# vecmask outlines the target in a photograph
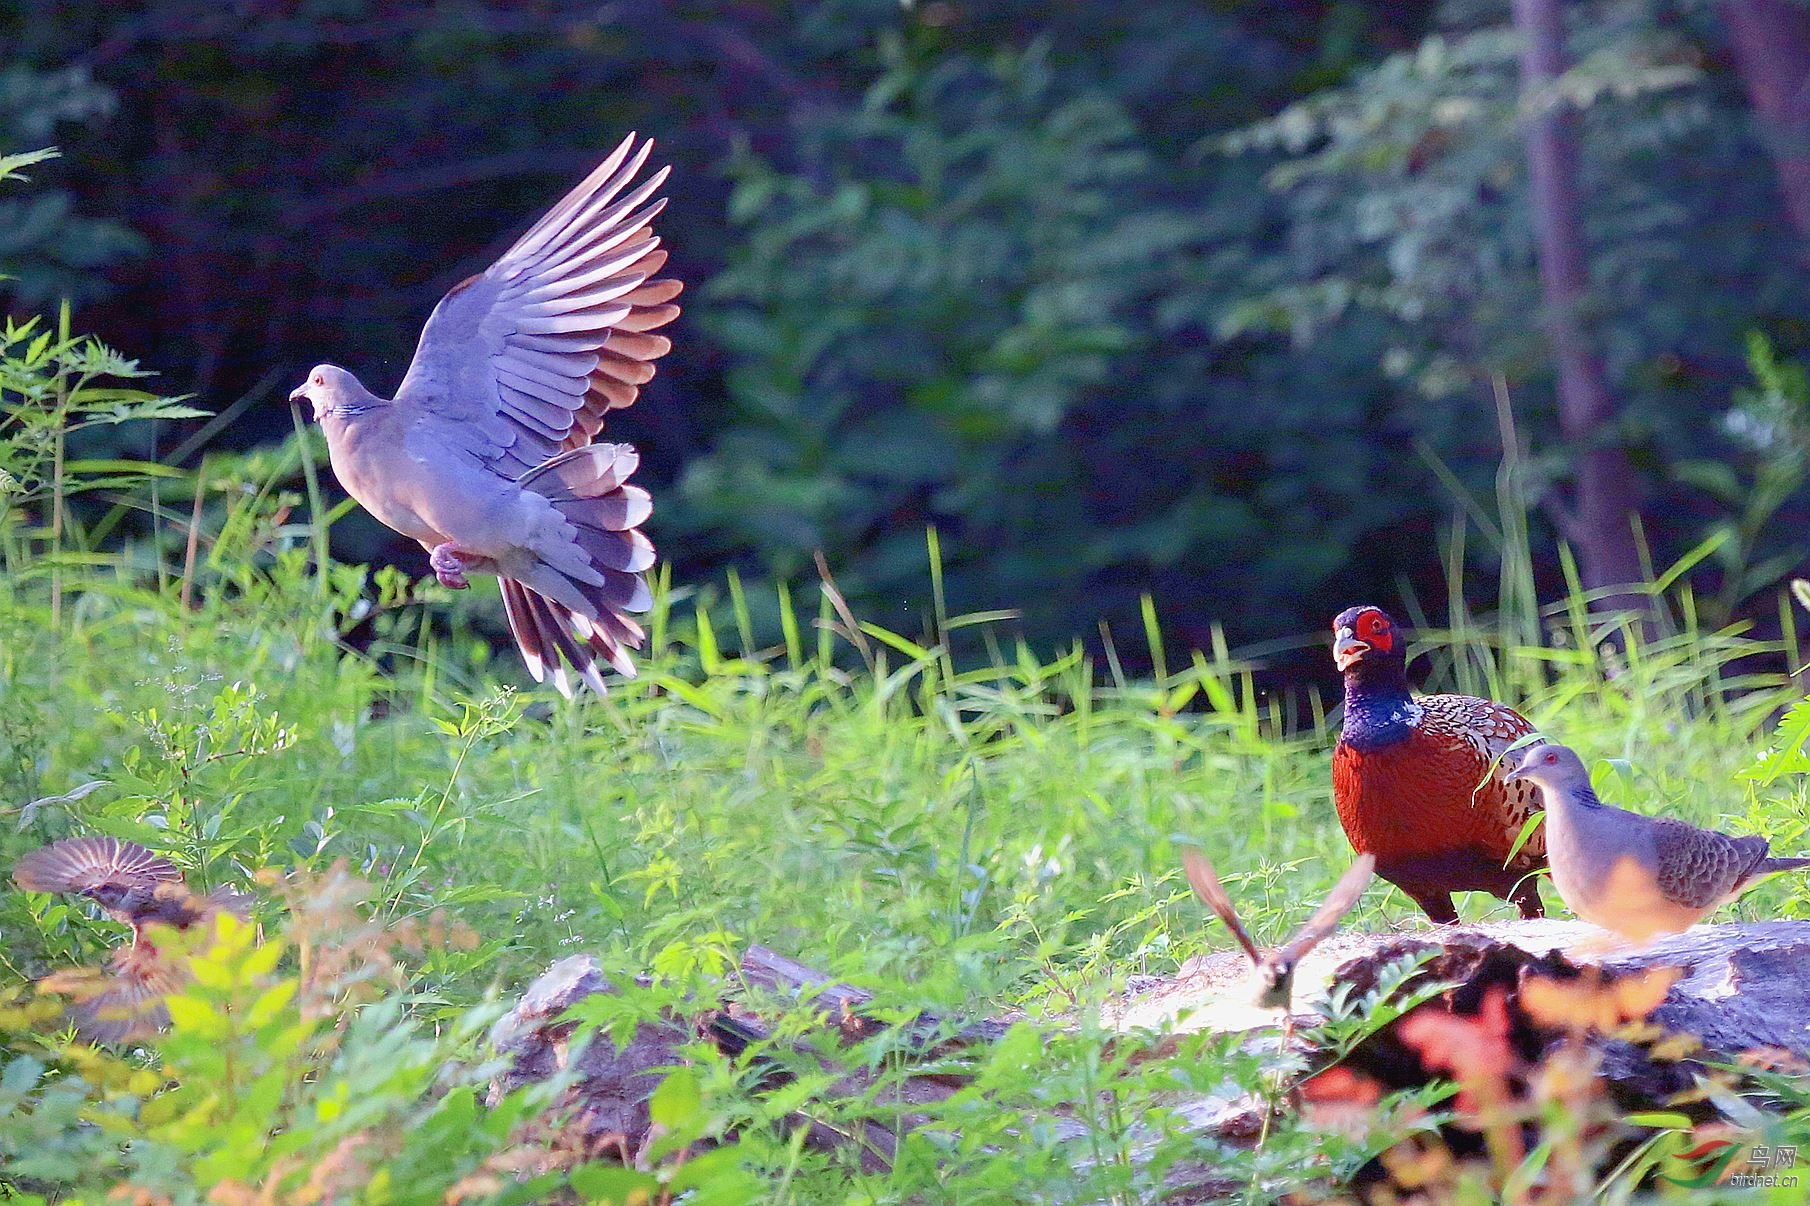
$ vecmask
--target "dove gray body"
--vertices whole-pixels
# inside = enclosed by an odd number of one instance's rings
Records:
[[[650,199],[668,174],[664,169],[630,190],[651,149],[631,136],[485,271],[454,286],[435,308],[394,399],[382,399],[337,365],[318,365],[290,398],[311,400],[338,480],[375,518],[430,550],[430,565],[445,586],[464,588],[468,571],[497,575],[512,633],[533,677],[573,695],[573,675],[602,694],[599,660],[632,677],[629,648],[640,647],[644,633],[629,615],[652,606],[642,573],[654,563],[653,545],[637,530],[652,511],[647,492],[627,483],[639,460],[628,445],[592,444],[608,412],[631,405],[671,342],[650,332],[677,316],[678,281],[652,278],[668,258],[650,227],[665,201]]]
[[[327,409],[321,418],[335,475],[348,492],[379,521],[430,550],[450,543],[458,548],[467,569],[532,583],[542,563],[592,586],[603,581],[577,543],[577,531],[546,498],[497,473],[420,409],[377,398],[345,373],[360,398],[354,407]]]
[[[1639,942],[1657,934],[1684,931],[1770,873],[1810,866],[1810,858],[1771,857],[1767,840],[1758,836],[1731,836],[1668,818],[1649,817],[1605,804],[1594,794],[1586,767],[1573,751],[1550,742],[1526,748],[1507,779],[1527,779],[1540,786],[1546,811],[1546,841],[1553,882],[1562,899],[1582,919]]]

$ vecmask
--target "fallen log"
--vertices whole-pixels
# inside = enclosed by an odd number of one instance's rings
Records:
[[[1537,920],[1371,934],[1349,931],[1333,935],[1304,959],[1296,972],[1295,1000],[1305,1013],[1323,1006],[1333,985],[1363,978],[1364,971],[1417,950],[1479,953],[1493,945],[1512,947],[1534,958],[1555,952],[1574,966],[1595,966],[1622,975],[1647,968],[1676,967],[1685,972],[1654,1014],[1654,1020],[1673,1032],[1696,1035],[1710,1050],[1726,1055],[1761,1048],[1779,1048],[1810,1060],[1810,921],[1780,921],[1698,926],[1640,948],[1605,943],[1602,930],[1579,921]],[[1104,1013],[1105,1023],[1119,1029],[1244,1031],[1274,1026],[1276,1014],[1252,1006],[1245,986],[1249,963],[1240,952],[1226,951],[1189,962],[1176,974],[1117,999]]]
[[[1526,1068],[1564,1049],[1596,1068],[1620,1111],[1669,1107],[1699,1079],[1703,1062],[1763,1051],[1773,1059],[1810,1060],[1810,921],[1702,926],[1639,950],[1605,945],[1600,931],[1577,922],[1525,921],[1377,934],[1343,933],[1322,944],[1296,970],[1296,1000],[1302,1008],[1324,1010],[1334,996],[1347,1000],[1388,987],[1429,998],[1349,1051],[1337,1077],[1319,1081],[1321,1097],[1412,1087],[1459,1074],[1431,1035],[1440,1019],[1452,1019],[1442,1043],[1492,1036]],[[892,1162],[900,1135],[932,1118],[932,1107],[967,1082],[965,1067],[949,1055],[996,1042],[1019,1017],[960,1019],[920,1014],[895,1026],[878,1016],[871,993],[763,946],[750,946],[722,1004],[582,1046],[568,1098],[589,1131],[630,1162],[648,1143],[648,1097],[687,1041],[698,1036],[732,1057],[756,1048],[761,1089],[777,1089],[808,1069],[837,1073],[828,1094],[891,1111],[888,1122],[835,1127],[801,1109],[795,1116],[816,1148],[854,1147],[870,1171]],[[1249,962],[1236,951],[1192,961],[1172,977],[1139,977],[1134,988],[1106,1002],[1098,1017],[1148,1058],[1162,1058],[1176,1035],[1201,1030],[1248,1034],[1255,1043],[1271,1044],[1277,1016],[1250,1006]],[[615,991],[588,956],[575,956],[552,966],[493,1029],[493,1043],[510,1064],[496,1092],[567,1069],[574,1026],[561,1015],[592,993]],[[1181,1103],[1180,1113],[1226,1142],[1249,1143],[1269,1102],[1251,1098]],[[812,1010],[829,1043],[781,1046],[777,1016],[802,1006]],[[898,1075],[877,1091],[877,1069],[855,1059],[839,1065],[834,1052],[879,1038]],[[1320,1072],[1327,1059],[1314,1048],[1313,1015],[1296,1031],[1308,1069]],[[1480,1142],[1461,1125],[1449,1136],[1455,1153],[1475,1152]],[[1617,1032],[1617,1021],[1648,1023],[1637,1042]],[[1716,1107],[1701,1099],[1685,1107],[1689,1117],[1708,1119]]]

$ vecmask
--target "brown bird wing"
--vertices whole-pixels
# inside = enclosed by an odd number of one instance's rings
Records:
[[[23,856],[13,870],[13,879],[22,888],[33,891],[82,893],[109,884],[125,888],[152,888],[161,883],[181,883],[181,873],[173,863],[138,844],[107,836],[88,836],[59,841]]]
[[[1302,926],[1288,943],[1273,955],[1275,962],[1285,967],[1291,967],[1334,931],[1342,919],[1357,902],[1369,884],[1375,870],[1375,857],[1364,853],[1354,861],[1319,908]]]
[[[52,974],[39,982],[40,988],[69,998],[68,1010],[82,1036],[95,1043],[119,1043],[141,1040],[168,1025],[169,1017],[163,998],[186,987],[187,977],[180,967],[161,959],[155,952],[139,947],[122,947],[113,952],[111,968],[73,968]]]
[[[1262,963],[1262,956],[1243,926],[1210,861],[1195,848],[1183,848],[1182,859],[1185,873],[1193,890],[1199,899],[1217,914],[1254,964]]]
[[[1472,696],[1443,694],[1420,697],[1423,730],[1446,745],[1466,751],[1472,761],[1465,773],[1470,808],[1490,819],[1493,840],[1491,853],[1504,855],[1531,815],[1543,808],[1538,786],[1528,779],[1509,784],[1502,781],[1508,770],[1504,754],[1518,740],[1537,731],[1530,721],[1506,705]],[[1546,865],[1545,831],[1543,826],[1534,830],[1514,857],[1512,869],[1530,871]]]
[[[676,318],[680,281],[653,278],[669,257],[650,227],[666,201],[652,199],[669,174],[665,168],[630,189],[653,145],[629,135],[595,171],[543,216],[488,269],[452,288],[431,314],[395,400],[443,419],[444,433],[507,477],[518,477],[558,452],[591,443],[608,411],[630,406],[655,372],[653,362],[670,350],[670,339],[649,332]]]

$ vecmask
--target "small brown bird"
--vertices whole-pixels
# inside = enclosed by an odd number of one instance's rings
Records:
[[[182,932],[226,910],[243,915],[250,900],[226,888],[204,896],[188,888],[175,864],[140,845],[110,837],[92,836],[62,840],[22,857],[12,874],[19,887],[32,891],[79,894],[94,901],[113,918],[133,928],[133,943],[112,952],[110,968],[74,968],[45,977],[41,987],[71,997],[71,1010],[83,1035],[97,1042],[122,1042],[141,1038],[168,1023],[163,997],[182,988],[188,978],[183,968],[160,956],[145,927],[166,926]]]
[[[1265,952],[1259,950],[1245,930],[1210,861],[1196,849],[1183,849],[1182,858],[1186,875],[1197,897],[1220,917],[1252,962],[1257,972],[1257,1006],[1283,1010],[1285,1038],[1292,1028],[1290,1021],[1294,973],[1300,960],[1335,930],[1339,922],[1358,901],[1371,879],[1375,869],[1375,857],[1361,854],[1344,874],[1321,906],[1284,946]]]

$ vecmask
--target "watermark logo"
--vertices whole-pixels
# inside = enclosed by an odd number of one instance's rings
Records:
[[[1796,1188],[1799,1183],[1798,1175],[1788,1170],[1795,1169],[1798,1152],[1797,1146],[1757,1144],[1748,1147],[1729,1139],[1711,1139],[1672,1158],[1697,1170],[1689,1176],[1660,1175],[1659,1180],[1684,1188],[1704,1188],[1722,1183],[1739,1188]],[[1740,1169],[1731,1172],[1731,1167],[1744,1153],[1746,1158]]]

